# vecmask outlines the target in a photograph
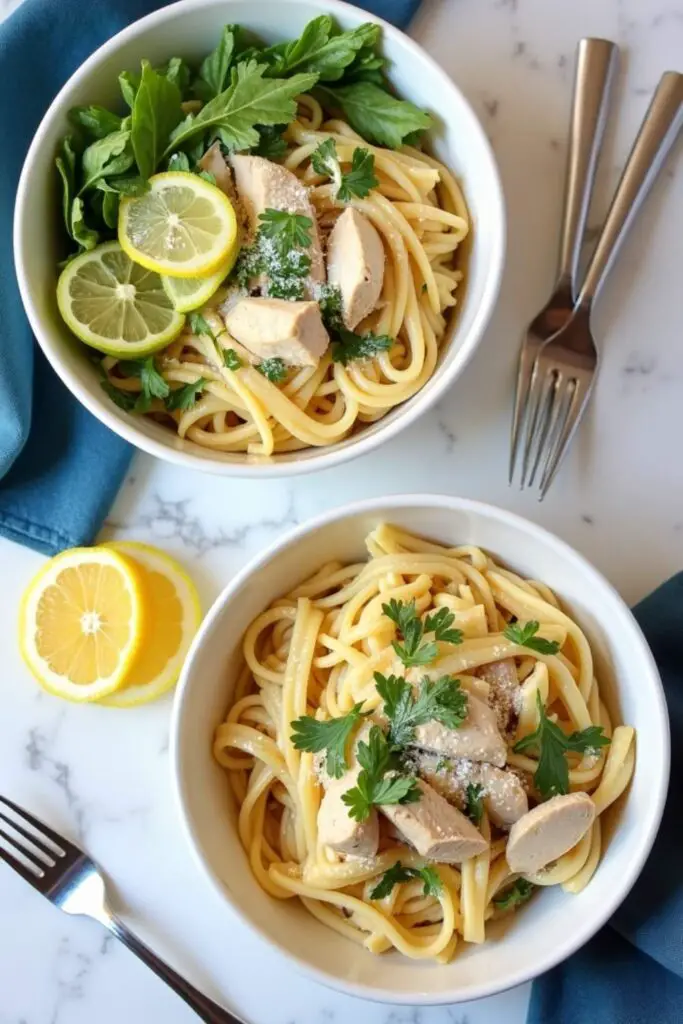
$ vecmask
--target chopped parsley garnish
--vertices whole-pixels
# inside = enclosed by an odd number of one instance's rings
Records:
[[[206,319],[202,314],[195,312],[188,313],[188,320],[192,333],[198,335],[203,334],[209,336],[215,343],[217,340],[217,336]],[[223,330],[218,333],[224,333]]]
[[[144,412],[148,411],[154,398],[166,399],[170,392],[170,386],[158,371],[153,355],[143,359],[135,360],[123,360],[118,363],[118,367],[125,376],[139,378],[141,383],[141,391],[135,403],[135,411]]]
[[[379,182],[374,173],[374,154],[364,148],[356,148],[353,153],[351,169],[346,172],[342,171],[334,139],[328,137],[311,155],[311,163],[316,173],[330,177],[336,189],[336,198],[342,202],[349,202],[353,196],[365,198],[371,189],[377,187]]]
[[[350,789],[342,795],[342,800],[349,809],[348,813],[354,819],[360,822],[367,820],[373,806],[414,802],[421,799],[421,789],[415,776],[397,774],[395,767],[395,759],[385,736],[379,726],[372,726],[368,743],[362,741],[358,742],[357,758],[361,767],[356,786]]]
[[[285,379],[288,371],[286,365],[282,359],[277,357],[264,360],[256,366],[257,371],[273,383],[278,383]]]
[[[264,126],[259,128],[259,142],[254,151],[256,154],[270,160],[277,160],[284,156],[287,149],[287,144],[282,135],[283,126],[271,125],[273,126]]]
[[[462,631],[450,628],[455,618],[453,613],[442,607],[432,614],[428,615],[423,623],[416,613],[415,601],[404,602],[393,599],[387,604],[383,604],[382,609],[385,615],[395,623],[403,642],[394,641],[392,645],[396,653],[406,667],[425,665],[435,660],[439,653],[438,642],[461,644],[463,637]],[[424,636],[429,633],[434,633],[435,641],[423,643]]]
[[[384,872],[379,882],[370,892],[370,899],[375,900],[383,899],[391,894],[395,885],[418,878],[422,879],[424,884],[423,895],[439,897],[442,891],[442,882],[434,866],[426,865],[420,868],[403,867],[399,860],[394,865]]]
[[[443,757],[445,758],[440,758],[435,767],[435,772],[439,773],[440,772],[445,771],[449,772],[454,770],[454,762],[449,757]]]
[[[482,797],[484,792],[483,787],[477,784],[469,783],[466,788],[466,813],[475,826],[479,826],[483,816],[484,809]]]
[[[261,236],[272,240],[276,248],[282,256],[294,248],[307,248],[311,243],[311,230],[314,222],[309,217],[280,210],[268,208],[259,217],[261,224],[259,230]]]
[[[370,332],[365,335],[361,335],[342,327],[337,330],[337,336],[333,338],[332,349],[332,360],[347,365],[356,360],[372,357],[383,351],[389,351],[395,342],[389,335],[376,335]]]
[[[295,749],[312,752],[326,751],[326,771],[332,778],[341,778],[348,768],[346,749],[349,738],[356,725],[365,714],[362,710],[362,702],[354,705],[351,711],[343,716],[325,721],[320,721],[311,716],[305,715],[291,722],[292,730],[291,739]]]
[[[321,286],[319,301],[318,299],[322,319],[325,326],[330,333],[337,331],[343,327],[342,312],[342,301],[341,292],[338,287],[326,283]]]
[[[187,411],[195,405],[198,397],[208,382],[205,378],[201,377],[195,381],[184,385],[170,392],[166,398],[165,402],[167,410],[172,411],[176,410],[183,411]]]
[[[106,375],[101,381],[101,387],[112,401],[122,410],[128,412],[137,411],[136,407],[139,398],[138,394],[120,389],[113,384]]]
[[[234,371],[238,369],[242,366],[242,361],[234,348],[223,348],[222,352],[224,363],[227,368]]]
[[[305,293],[305,282],[310,270],[311,259],[307,249],[311,240],[310,231],[313,225],[311,218],[269,208],[260,217],[261,225],[252,244],[242,249],[231,274],[232,280],[241,288],[250,289],[255,279],[262,275],[265,279],[264,293],[273,298],[280,298],[292,301],[302,299]]]
[[[521,878],[517,880],[500,895],[493,899],[493,903],[498,909],[505,910],[511,909],[527,901],[533,893],[534,885],[525,879]]]
[[[560,650],[560,644],[556,641],[549,641],[536,635],[540,627],[539,621],[532,620],[524,624],[518,622],[509,624],[504,630],[503,635],[512,642],[544,655],[554,655]]]
[[[538,754],[538,765],[534,777],[535,786],[544,799],[569,792],[569,770],[566,756],[567,752],[584,753],[607,745],[611,742],[603,733],[603,726],[592,726],[568,735],[546,715],[541,695],[537,691],[536,698],[540,724],[534,732],[524,737],[515,744],[514,751],[522,754],[533,748]]]
[[[384,702],[383,710],[390,723],[388,741],[392,750],[400,750],[414,741],[415,728],[430,721],[437,721],[452,729],[458,728],[466,718],[468,705],[467,693],[461,689],[458,680],[448,675],[443,676],[436,680],[423,679],[417,691],[406,679],[392,675],[386,677],[379,673],[374,673],[377,691]]]

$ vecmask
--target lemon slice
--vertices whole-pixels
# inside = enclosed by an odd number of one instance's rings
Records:
[[[197,309],[204,305],[217,291],[233,267],[239,247],[236,243],[229,259],[216,273],[206,278],[180,278],[161,275],[162,284],[175,309],[181,313],[186,313]]]
[[[171,557],[155,548],[136,542],[113,542],[105,546],[134,561],[144,575],[145,593],[149,601],[149,613],[152,625],[146,642],[131,667],[122,688],[102,699],[101,703],[118,707],[129,707],[154,700],[170,689],[176,682],[189,647],[201,620],[201,610],[198,596],[194,585],[181,566]]]
[[[57,287],[57,302],[63,319],[76,336],[86,344],[104,353],[121,358],[131,358],[147,355],[168,345],[183,329],[185,317],[174,309],[171,300],[164,290],[159,275],[133,263],[117,242],[108,242],[80,255],[69,263],[61,273]]]
[[[118,229],[119,241],[132,260],[157,273],[180,278],[210,277],[226,263],[236,244],[237,224],[235,213],[228,197],[214,185],[197,175],[186,172],[166,172],[150,177],[150,190],[138,197],[127,197],[120,203]]]
[[[75,701],[93,701],[110,694],[122,684],[142,644],[146,642],[146,613],[142,574],[135,564],[116,551],[100,548],[76,548],[59,554],[45,565],[30,584],[22,599],[19,622],[19,639],[21,652],[30,670],[43,687],[54,694]]]

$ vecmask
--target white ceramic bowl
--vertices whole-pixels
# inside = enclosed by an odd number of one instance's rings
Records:
[[[171,735],[173,779],[185,831],[197,860],[222,901],[232,906],[244,921],[314,979],[357,996],[406,1004],[449,1003],[491,995],[541,974],[585,943],[606,921],[630,890],[651,848],[663,809],[669,774],[669,728],[661,682],[650,651],[633,616],[611,585],[574,550],[536,525],[500,509],[453,497],[418,495],[374,499],[328,513],[291,532],[242,570],[221,594],[205,620],[189,654],[176,698]],[[589,635],[606,703],[617,719],[637,727],[636,771],[628,793],[607,813],[606,848],[597,872],[587,888],[577,896],[564,894],[559,886],[540,893],[527,908],[481,946],[464,946],[449,966],[407,960],[396,953],[376,957],[316,921],[294,901],[276,901],[264,893],[254,880],[237,834],[234,811],[226,775],[212,758],[212,733],[229,708],[243,633],[253,617],[330,559],[350,562],[366,558],[363,538],[380,521],[387,521],[445,543],[479,545],[511,568],[549,584]],[[230,942],[231,915],[226,914],[226,943]]]
[[[66,83],[42,120],[25,161],[17,195],[14,238],[16,268],[22,299],[34,333],[52,366],[73,394],[102,422],[137,447],[155,456],[196,469],[235,476],[285,476],[331,466],[366,452],[398,433],[435,402],[461,373],[480,340],[495,304],[503,265],[505,226],[503,199],[495,162],[481,125],[457,87],[420,47],[393,27],[352,6],[332,0],[187,0],[164,8],[131,25],[96,51]],[[56,265],[64,251],[54,158],[58,141],[69,129],[66,114],[72,106],[85,103],[120,104],[117,75],[124,68],[136,68],[143,56],[158,64],[174,54],[196,61],[215,46],[222,26],[229,21],[245,25],[270,42],[296,37],[308,20],[328,11],[345,30],[370,19],[383,24],[383,48],[391,63],[391,79],[401,95],[435,114],[439,125],[432,138],[434,152],[461,177],[473,220],[473,241],[467,280],[455,334],[430,382],[412,399],[360,433],[328,449],[310,449],[266,459],[213,452],[176,436],[172,431],[144,417],[134,417],[118,409],[101,390],[97,369],[87,360],[88,349],[76,342],[59,316],[55,299]]]

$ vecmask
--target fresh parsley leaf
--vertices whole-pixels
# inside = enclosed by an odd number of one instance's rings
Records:
[[[216,343],[217,337],[208,321],[201,313],[191,311],[188,315],[188,323],[193,334],[198,335],[204,334],[208,336]]]
[[[166,398],[165,403],[167,410],[172,411],[174,410],[187,411],[195,405],[198,397],[208,382],[205,378],[201,377],[195,381],[184,385],[170,392]]]
[[[73,238],[72,225],[72,210],[76,187],[76,156],[72,136],[66,136],[61,141],[58,154],[56,158],[55,163],[61,179],[62,189],[62,207],[64,223],[68,234]]]
[[[134,105],[136,94],[140,85],[140,76],[130,71],[124,71],[119,74],[118,79],[121,92],[125,102],[132,111]]]
[[[310,271],[311,259],[306,251],[298,248],[292,248],[283,254],[273,251],[272,244],[269,252],[264,244],[264,264],[266,275],[265,292],[269,297],[286,299],[292,301],[304,298],[306,289],[306,279]]]
[[[345,69],[342,84],[346,85],[358,81],[371,81],[381,86],[385,83],[383,69],[387,62],[383,57],[375,52],[374,45],[363,48],[358,52],[352,64]]]
[[[461,630],[450,628],[455,620],[455,615],[445,607],[441,607],[434,613],[427,616],[425,622],[425,633],[434,632],[436,641],[459,645],[463,640],[463,634]]]
[[[468,705],[467,694],[460,687],[459,680],[447,675],[435,680],[423,679],[417,690],[406,679],[391,675],[387,677],[375,672],[374,676],[377,691],[384,701],[383,711],[390,722],[389,743],[392,750],[399,750],[411,744],[414,740],[415,727],[436,720],[450,728],[458,728],[466,718]]]
[[[263,254],[259,245],[258,235],[254,243],[241,249],[230,276],[238,287],[248,290],[251,285],[251,281],[265,271],[265,263]]]
[[[121,129],[91,143],[84,151],[82,157],[83,183],[79,191],[79,195],[96,186],[101,179],[112,175],[123,174],[133,166],[134,160],[131,144],[131,134],[129,130]]]
[[[148,178],[154,173],[164,153],[170,134],[181,119],[181,91],[176,83],[153,69],[148,61],[143,60],[141,78],[132,109],[131,141],[135,158],[140,174],[143,178]]]
[[[521,878],[517,880],[500,895],[493,899],[493,903],[498,909],[505,910],[511,909],[527,901],[533,893],[535,886],[525,879]]]
[[[305,715],[291,722],[292,731],[291,739],[295,749],[313,752],[326,751],[326,771],[332,778],[341,778],[349,767],[346,755],[348,741],[356,725],[365,714],[362,710],[363,702],[354,705],[351,711],[343,716],[325,721],[319,721],[313,717]]]
[[[170,156],[167,167],[169,171],[182,172],[190,172],[191,168],[190,161],[187,155],[183,152],[176,152]]]
[[[396,774],[390,776],[386,774],[392,767],[393,760],[392,753],[386,738],[379,726],[372,726],[367,744],[361,740],[358,744],[357,757],[362,769],[359,773],[356,786],[342,794],[342,800],[349,809],[349,816],[360,822],[367,820],[373,806],[390,804],[415,802],[421,799],[421,789],[415,776]]]
[[[119,362],[119,367],[125,376],[140,378],[143,399],[145,403],[149,404],[153,398],[165,399],[170,393],[170,386],[156,368],[154,356],[150,356],[143,359],[135,360],[124,360]]]
[[[395,623],[404,642],[393,641],[392,647],[405,666],[409,667],[428,664],[438,656],[438,647],[435,642],[423,644],[424,627],[416,612],[415,601],[403,602],[392,599],[389,603],[382,605],[383,613]]]
[[[284,156],[287,149],[287,145],[286,141],[283,137],[282,132],[285,126],[281,125],[274,125],[270,126],[263,126],[258,128],[259,136],[259,140],[258,144],[254,150],[255,154],[270,160],[277,160]]]
[[[70,109],[68,113],[68,118],[72,124],[84,130],[91,139],[101,139],[121,128],[122,117],[98,105],[89,105],[87,106],[77,106]]]
[[[108,396],[118,407],[127,412],[133,412],[136,408],[138,398],[137,394],[123,390],[117,387],[105,376],[100,382],[102,388]]]
[[[340,108],[353,128],[366,140],[395,149],[401,146],[408,135],[429,129],[433,123],[432,117],[408,101],[398,99],[382,87],[371,81],[360,81],[334,88],[324,86],[320,88],[324,98],[329,98],[333,107]]]
[[[231,151],[253,148],[259,141],[259,132],[255,126],[290,123],[296,115],[296,95],[309,91],[318,79],[314,74],[295,75],[290,79],[264,78],[266,67],[253,61],[241,61],[231,72],[231,81],[229,86],[205,105],[196,115],[190,114],[174,129],[163,156],[167,156],[176,149],[184,148],[187,143],[208,132],[210,142],[217,137]]]
[[[265,50],[259,57],[267,62],[270,74],[287,75],[295,70],[315,73],[323,81],[338,81],[361,49],[375,46],[379,39],[380,29],[375,23],[364,23],[350,31],[333,34],[334,24],[330,15],[322,15],[308,22],[300,38],[286,44],[278,44]]]
[[[537,751],[539,759],[533,782],[544,799],[569,792],[569,769],[565,754],[569,752],[582,753],[608,745],[610,741],[603,733],[602,726],[592,726],[568,735],[555,723],[546,714],[540,694],[537,691],[536,698],[540,724],[534,732],[524,737],[515,744],[514,751],[521,754],[532,748]]]
[[[277,384],[286,378],[288,370],[282,358],[274,357],[264,360],[256,366],[257,371],[273,383]]]
[[[336,198],[343,202],[349,202],[353,196],[366,197],[371,189],[380,184],[374,174],[374,154],[364,148],[356,148],[353,153],[351,170],[343,173],[337,153],[335,139],[329,138],[319,145],[311,155],[311,162],[316,173],[330,177],[333,181],[336,188]]]
[[[267,208],[259,217],[260,223],[259,233],[265,238],[272,240],[277,250],[283,255],[293,248],[307,248],[311,243],[311,230],[314,222],[309,217],[271,208]]]
[[[532,620],[523,625],[517,622],[509,624],[505,629],[503,635],[514,643],[524,646],[544,655],[554,655],[560,650],[560,644],[556,641],[549,641],[535,635],[538,631],[540,626],[538,621]]]
[[[318,299],[322,320],[329,333],[335,332],[343,328],[342,311],[342,299],[339,287],[324,283],[321,287],[319,301]]]
[[[85,211],[83,200],[78,197],[72,200],[70,222],[70,235],[79,245],[82,249],[88,251],[94,248],[98,243],[99,239],[99,235],[98,231],[89,227],[85,221]]]
[[[363,335],[358,334],[344,328],[339,328],[332,344],[332,360],[346,365],[360,359],[370,358],[383,351],[390,351],[395,341],[387,335],[377,335],[370,332]]]
[[[399,860],[382,875],[379,883],[370,891],[370,898],[376,900],[384,898],[390,895],[395,885],[404,882],[417,878],[421,878],[424,884],[423,895],[427,896],[431,895],[438,898],[442,891],[442,883],[437,871],[432,865],[426,865],[420,868],[403,867]]]
[[[477,784],[469,783],[466,788],[466,813],[475,826],[479,826],[482,820],[484,808],[482,799],[483,793],[483,787]]]
[[[435,771],[437,772],[445,771],[449,772],[454,770],[454,762],[449,757],[440,758],[435,767]]]
[[[233,371],[235,371],[242,366],[242,361],[234,348],[224,348],[222,351],[224,363],[227,368]]]
[[[229,24],[224,26],[219,43],[215,49],[205,58],[200,67],[198,79],[193,83],[193,92],[205,103],[219,95],[225,88],[235,49],[236,33],[236,25]]]

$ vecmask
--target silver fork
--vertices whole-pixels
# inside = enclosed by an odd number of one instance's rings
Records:
[[[66,913],[91,917],[102,924],[127,946],[177,993],[196,1013],[201,1020],[215,1024],[244,1024],[239,1019],[202,994],[159,958],[118,920],[109,906],[104,879],[95,863],[76,846],[8,799],[0,795],[0,820],[11,828],[11,833],[0,825],[0,835],[9,848],[0,845],[0,857],[39,892]],[[9,808],[13,813],[11,817],[2,812]]]
[[[542,463],[539,499],[543,499],[564,457],[584,411],[596,377],[598,354],[590,328],[590,319],[594,301],[613,265],[625,237],[634,220],[683,124],[683,75],[668,71],[662,76],[641,126],[618,185],[570,319],[540,350],[534,363],[528,399],[528,422],[522,472],[523,487],[530,467],[529,486],[533,485],[537,473]]]
[[[509,467],[509,483],[513,480],[521,430],[525,417],[529,390],[534,363],[541,346],[569,320],[574,306],[577,273],[587,215],[594,183],[597,164],[605,129],[610,98],[618,62],[618,49],[614,43],[600,38],[583,38],[578,44],[572,105],[565,187],[565,197],[557,275],[553,293],[545,306],[529,325],[520,350],[514,403]]]

